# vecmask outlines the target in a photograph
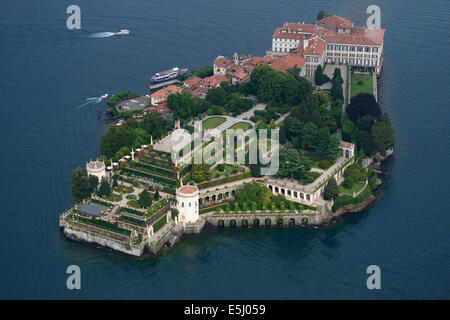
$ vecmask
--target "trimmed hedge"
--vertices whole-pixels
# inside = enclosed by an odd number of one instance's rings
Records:
[[[232,182],[243,179],[251,177],[251,172],[247,172],[243,173],[225,178],[208,182],[202,183],[198,185],[198,189],[202,189],[219,185],[230,182]]]
[[[122,222],[131,224],[136,225],[140,227],[146,227],[146,223],[144,221],[136,219],[126,216],[121,216],[120,219]]]
[[[135,215],[144,217],[145,215],[145,213],[140,211],[135,210],[128,208],[124,207],[121,207],[120,212],[127,212]]]
[[[167,215],[164,215],[162,218],[153,224],[153,232],[157,232],[160,228],[166,224],[167,220]]]
[[[165,178],[160,176],[158,176],[145,172],[144,172],[129,168],[122,168],[121,170],[135,175],[152,179],[155,181],[160,182],[176,187],[176,181],[172,179]]]
[[[93,198],[89,201],[92,203],[98,204],[106,207],[112,207],[113,205],[109,203],[99,200]]]
[[[77,217],[77,220],[83,223],[92,225],[92,226],[107,230],[113,232],[129,236],[131,235],[131,231],[118,227],[106,221],[102,220],[93,220],[80,217]]]

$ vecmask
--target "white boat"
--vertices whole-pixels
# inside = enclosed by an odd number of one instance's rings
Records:
[[[130,31],[126,29],[123,29],[115,33],[115,35],[127,35],[131,32]]]
[[[105,94],[101,96],[100,99],[101,100],[106,99],[108,96],[108,94]]]

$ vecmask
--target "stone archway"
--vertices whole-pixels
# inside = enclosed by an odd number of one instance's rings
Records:
[[[260,225],[260,220],[256,218],[253,220],[253,226],[255,227],[259,227]]]
[[[233,220],[230,220],[229,225],[231,227],[236,227],[237,224],[235,219],[231,219]]]
[[[271,219],[267,218],[266,220],[265,218],[265,225],[266,227],[270,227],[271,225]]]
[[[289,221],[289,227],[294,227],[295,225],[295,219],[294,218],[290,218]]]
[[[303,225],[308,225],[308,218],[304,217],[303,216],[302,220],[301,220]]]
[[[223,228],[224,226],[224,220],[218,220],[218,226],[219,228]]]
[[[276,221],[276,225],[279,227],[283,226],[284,222],[282,218],[278,218]]]
[[[248,220],[247,219],[243,219],[241,222],[241,226],[244,227],[248,227]]]

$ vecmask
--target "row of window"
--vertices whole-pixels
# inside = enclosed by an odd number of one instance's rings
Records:
[[[336,56],[348,57],[352,57],[363,58],[361,57],[370,58],[378,58],[378,55],[362,54],[356,54],[334,53],[327,53],[328,58],[329,57]]]
[[[348,51],[367,52],[378,52],[378,47],[369,47],[357,46],[337,45],[327,45],[327,50],[330,51],[334,50],[339,51]]]
[[[188,201],[188,205],[190,208],[192,203],[190,201],[189,203]],[[181,204],[181,207],[184,207],[185,206],[183,201]],[[195,202],[195,207],[197,207],[197,202]]]
[[[319,62],[319,58],[317,57],[313,57],[307,56],[306,59],[307,62],[313,62],[317,63]]]
[[[297,43],[301,40],[295,39],[284,39],[274,38],[274,42],[295,42]]]
[[[351,65],[360,65],[373,66],[377,66],[377,60],[361,59],[348,59],[342,58],[344,59],[338,58],[333,58],[335,59],[329,58],[328,58],[327,62],[329,63],[333,63],[333,62],[337,64],[345,64],[349,63]]]

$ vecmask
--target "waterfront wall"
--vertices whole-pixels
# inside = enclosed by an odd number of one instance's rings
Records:
[[[65,227],[64,230],[64,234],[69,238],[76,241],[97,244],[102,246],[108,248],[128,254],[135,256],[142,256],[144,249],[144,245],[137,246],[131,244],[130,249],[127,249],[126,245],[118,241],[112,239],[106,238],[93,234],[80,231]]]

